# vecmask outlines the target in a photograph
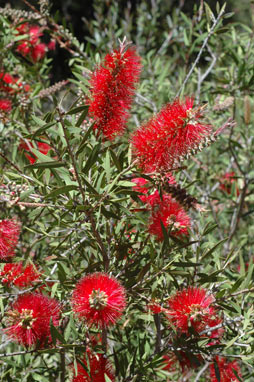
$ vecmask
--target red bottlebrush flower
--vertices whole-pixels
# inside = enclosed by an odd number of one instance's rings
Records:
[[[36,25],[33,25],[29,27],[29,41],[31,44],[32,45],[36,45],[38,43],[39,37],[41,37],[42,36],[41,29],[40,27]]]
[[[7,313],[8,319],[8,325],[5,330],[8,336],[22,345],[29,347],[35,345],[42,347],[47,343],[51,343],[52,341],[50,330],[50,322],[51,318],[54,326],[58,326],[59,322],[60,310],[59,303],[55,300],[41,294],[30,293],[28,294],[20,295],[12,305]]]
[[[199,367],[202,362],[202,356],[198,354],[194,355],[193,353],[189,354],[183,351],[177,351],[176,354],[172,352],[168,354],[163,356],[164,361],[163,362],[165,365],[162,370],[165,370],[169,372],[173,372],[178,371],[180,366],[183,372],[187,369]]]
[[[152,311],[151,312],[154,314],[158,314],[160,313],[164,310],[161,306],[156,300],[152,300],[148,305],[148,309]]]
[[[0,272],[0,276],[3,283],[8,285],[12,284],[20,288],[27,287],[33,285],[33,282],[38,280],[40,276],[39,272],[34,265],[28,265],[25,267],[23,267],[22,263],[9,263],[4,265],[4,267],[2,272]]]
[[[145,203],[147,198],[148,188],[146,186],[148,182],[149,181],[143,178],[139,177],[140,178],[134,178],[133,177],[132,182],[136,184],[137,185],[133,186],[133,190],[135,191],[144,194],[138,196],[141,201]]]
[[[88,101],[89,109],[89,116],[94,118],[95,123],[94,128],[101,132],[107,139],[112,140],[117,136],[123,133],[128,116],[128,110],[130,107],[136,84],[138,80],[141,69],[140,57],[136,53],[135,49],[130,48],[123,52],[123,49],[117,50],[110,54],[106,55],[103,62],[95,71],[92,75],[90,80],[91,90],[91,97]]]
[[[8,99],[0,99],[0,111],[7,112],[11,111],[12,107],[12,104],[10,100]]]
[[[100,327],[106,327],[114,324],[118,318],[120,318],[125,307],[125,293],[124,289],[116,279],[103,273],[94,273],[82,278],[77,285],[73,293],[72,303],[74,311],[80,319],[86,320],[88,324]]]
[[[17,52],[23,55],[23,56],[27,56],[31,51],[31,47],[28,41],[25,41],[23,42],[17,46]]]
[[[36,62],[44,58],[45,55],[47,50],[47,46],[43,43],[40,43],[36,45],[32,48],[31,56],[34,62]]]
[[[15,84],[16,80],[8,73],[5,73],[1,72],[0,75],[0,89],[6,92],[11,93],[13,90],[14,89],[10,86],[7,85],[11,85]]]
[[[13,218],[14,219],[7,219],[0,221],[0,259],[2,260],[6,260],[14,256],[14,252],[17,245],[20,233],[20,224],[17,220]]]
[[[166,229],[172,226],[171,235],[178,236],[185,236],[189,234],[187,229],[191,224],[189,217],[185,211],[178,202],[173,199],[170,195],[163,195],[161,200],[158,190],[147,198],[147,200],[150,205],[152,209],[152,213],[150,219],[150,223],[148,227],[149,233],[155,235],[158,240],[163,240],[164,237],[161,225],[162,222]]]
[[[112,367],[111,363],[105,358],[103,354],[93,353],[88,349],[84,356],[82,360],[83,364],[87,367],[87,370],[83,369],[85,368],[78,363],[77,364],[77,375],[73,377],[72,382],[106,382],[105,375],[113,382],[115,379],[113,374]],[[74,374],[75,372],[73,367]]]
[[[19,149],[22,150],[22,149],[26,151],[25,154],[26,158],[28,159],[31,164],[34,164],[37,158],[35,154],[31,152],[31,149],[35,147],[34,146],[33,143],[29,141],[25,142],[26,141],[21,141],[21,142],[19,145]],[[51,148],[47,143],[37,141],[37,148],[42,154],[47,155],[47,154]],[[29,152],[30,154],[26,153]]]
[[[215,371],[214,363],[210,365],[210,372],[211,382],[228,382],[239,381],[235,374],[234,374],[233,370],[235,370],[237,374],[241,377],[240,367],[239,366],[237,362],[238,361],[228,362],[225,358],[216,356],[215,358],[220,376],[220,379],[218,379],[216,374]]]
[[[201,116],[200,108],[193,109],[193,100],[187,97],[183,103],[177,100],[171,104],[167,104],[159,113],[142,126],[132,135],[132,142],[134,154],[138,159],[140,166],[145,173],[157,171],[168,171],[177,162],[192,151],[199,149],[199,146],[205,142],[206,138],[209,138],[212,134],[211,127],[202,124],[198,121]]]
[[[231,194],[232,186],[232,184],[236,182],[235,173],[236,172],[226,172],[222,177],[221,175],[220,182],[220,189],[224,191],[225,193],[230,194]],[[239,190],[236,186],[237,197],[240,194]]]
[[[212,304],[215,300],[213,295],[207,293],[207,291],[201,288],[193,287],[189,287],[178,292],[170,298],[169,297],[168,303],[169,309],[167,312],[168,319],[180,332],[188,334],[190,328],[192,328],[198,333],[199,333],[206,329],[211,328],[221,322],[216,315],[216,311]],[[218,335],[218,329],[217,332]]]
[[[52,39],[51,39],[47,46],[48,48],[48,50],[55,50],[56,46],[56,40]]]

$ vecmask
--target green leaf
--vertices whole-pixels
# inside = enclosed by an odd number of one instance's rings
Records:
[[[54,168],[65,167],[66,165],[65,163],[58,161],[49,161],[47,162],[37,163],[25,166],[25,169],[33,169]]]
[[[58,339],[61,343],[66,344],[66,342],[63,336],[57,329],[53,324],[52,319],[52,317],[51,316],[50,323],[50,331],[52,339],[53,344],[54,344],[55,346]]]
[[[29,138],[33,139],[37,136],[42,134],[43,133],[48,129],[56,124],[56,121],[52,121],[54,122],[50,122],[42,126],[38,129],[32,134],[26,136],[25,138]]]
[[[73,190],[77,190],[78,188],[78,186],[74,185],[68,185],[61,187],[54,190],[45,196],[45,198],[49,198],[54,197],[60,194],[68,194],[69,192],[69,191]]]
[[[88,106],[86,105],[82,105],[84,106],[80,106],[70,109],[66,114],[68,115],[77,114],[81,112],[82,111],[86,110],[87,113],[88,109]]]

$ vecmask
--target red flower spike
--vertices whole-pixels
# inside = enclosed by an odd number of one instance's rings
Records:
[[[106,327],[115,324],[116,320],[120,318],[125,307],[125,293],[124,289],[116,279],[103,273],[94,273],[82,278],[77,285],[73,293],[72,302],[74,311],[81,320],[85,320],[90,325],[94,325],[98,327]]]
[[[212,131],[210,127],[199,122],[201,115],[200,108],[193,109],[193,99],[187,97],[183,103],[177,100],[171,104],[167,104],[160,112],[137,130],[132,137],[132,142],[134,154],[138,159],[139,165],[145,173],[167,171],[173,167],[182,157],[186,156],[193,151],[199,150],[202,144],[206,143],[206,139],[209,139],[212,135]]]
[[[107,139],[112,140],[123,133],[129,115],[128,110],[130,108],[136,85],[138,81],[141,68],[141,60],[134,48],[129,48],[124,52],[120,49],[106,55],[103,62],[95,71],[92,75],[90,80],[91,90],[91,97],[88,101],[89,109],[89,117],[94,118],[95,123],[94,128],[103,134]]]
[[[188,356],[188,354],[183,351],[178,351],[176,355],[172,352],[163,356],[164,361],[163,362],[165,365],[162,370],[165,370],[169,372],[176,372],[181,366],[182,372],[187,369],[199,367],[202,362],[202,358],[201,355],[197,354],[197,355],[192,354]]]
[[[10,100],[8,99],[0,99],[0,112],[3,111],[3,112],[7,112],[11,111],[12,107],[12,104]]]
[[[230,194],[231,194],[232,187],[233,183],[235,183],[237,179],[235,177],[235,172],[227,172],[222,176],[221,176],[220,180],[220,184],[219,188],[225,192],[225,193]],[[239,196],[240,192],[237,186],[236,189],[237,196]]]
[[[158,191],[154,191],[156,192],[147,197],[147,201],[150,205],[152,209],[152,213],[150,219],[150,223],[148,227],[149,233],[156,236],[158,240],[163,240],[164,237],[161,225],[162,222],[164,226],[167,229],[172,226],[171,235],[176,236],[187,236],[188,232],[187,228],[191,225],[190,219],[185,211],[178,202],[173,199],[170,195],[163,195],[161,200],[161,198]]]
[[[59,303],[55,300],[41,294],[31,293],[28,294],[20,295],[12,305],[7,313],[8,319],[8,325],[5,331],[7,335],[21,345],[28,347],[35,345],[37,345],[41,348],[47,343],[51,343],[52,341],[50,330],[50,322],[51,318],[54,326],[58,326],[59,322],[60,310]]]
[[[112,366],[110,362],[105,358],[103,354],[97,354],[93,353],[88,349],[84,356],[82,360],[83,364],[87,367],[87,371],[77,361],[77,374],[75,377],[75,371],[73,367],[74,376],[71,382],[106,382],[105,375],[113,382],[115,379],[112,370]]]
[[[44,58],[45,55],[47,50],[47,46],[43,43],[40,43],[36,45],[32,48],[31,56],[34,62],[36,62]]]
[[[40,274],[38,270],[37,270],[35,266],[30,264],[25,267],[23,267],[22,263],[9,263],[4,266],[2,273],[0,271],[0,275],[2,283],[9,285],[14,285],[20,288],[31,286],[32,286],[34,281],[38,281]]]
[[[31,164],[33,164],[36,162],[37,158],[35,154],[33,153],[32,153],[31,149],[35,147],[31,141],[29,141],[26,143],[25,141],[21,141],[21,142],[19,145],[19,149],[22,150],[22,149],[26,151],[25,154],[26,158],[28,159]],[[42,154],[47,155],[47,154],[51,148],[47,143],[37,141],[37,148]],[[26,152],[30,152],[31,155],[30,155]]]
[[[20,233],[20,223],[14,218],[12,219],[7,219],[0,221],[0,259],[2,260],[6,260],[14,256],[15,254],[14,252],[17,245]]]
[[[193,287],[189,287],[178,292],[169,299],[168,302],[169,309],[166,314],[169,320],[176,328],[180,332],[187,334],[189,333],[189,329],[192,328],[198,333],[202,332],[203,330],[211,328],[211,335],[209,332],[205,335],[215,338],[224,332],[217,330],[212,332],[212,328],[222,322],[216,315],[216,311],[212,304],[215,300],[213,295],[207,293],[207,291],[201,288]]]
[[[238,378],[236,376],[233,371],[234,370],[236,371],[240,378],[241,376],[240,368],[239,366],[237,362],[238,361],[228,362],[225,358],[216,356],[215,358],[220,374],[220,382],[232,382],[234,381],[239,382]],[[216,375],[215,370],[214,364],[213,362],[210,366],[210,374],[211,382],[219,382],[219,380]]]
[[[158,314],[162,312],[164,310],[159,303],[155,300],[151,300],[151,301],[148,305],[148,309],[154,314]]]

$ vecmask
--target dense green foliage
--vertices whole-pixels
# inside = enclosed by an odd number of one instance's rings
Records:
[[[209,381],[209,365],[217,353],[231,359],[237,359],[241,369],[242,381],[249,382],[253,381],[253,299],[254,293],[252,236],[253,232],[254,175],[253,162],[254,144],[252,130],[253,122],[254,58],[253,27],[232,21],[219,5],[214,13],[207,4],[194,6],[192,19],[175,6],[169,13],[162,13],[161,1],[140,2],[134,24],[131,13],[126,6],[124,14],[117,2],[94,2],[94,19],[86,22],[91,36],[81,43],[64,27],[60,27],[46,11],[46,1],[38,1],[38,15],[30,8],[28,13],[2,9],[0,13],[0,70],[19,77],[23,83],[30,85],[30,91],[11,94],[12,111],[1,115],[0,130],[0,218],[5,219],[17,216],[23,225],[15,260],[36,264],[42,272],[41,282],[31,290],[50,281],[44,290],[60,301],[63,314],[60,328],[51,327],[54,347],[32,351],[10,341],[3,330],[0,357],[1,381],[71,381],[71,363],[75,365],[86,349],[86,344],[96,331],[77,321],[70,304],[72,292],[79,279],[87,273],[106,271],[117,278],[126,289],[128,302],[123,317],[108,333],[107,355],[115,367],[116,381]],[[130,133],[159,110],[165,103],[186,95],[194,97],[196,105],[205,104],[205,122],[210,124],[214,131],[227,124],[216,141],[196,155],[183,162],[183,167],[174,172],[175,179],[203,206],[201,211],[190,210],[192,225],[188,239],[177,239],[166,232],[162,244],[147,232],[148,213],[139,203],[138,193],[133,190],[132,177],[140,177],[141,173],[133,161],[129,141]],[[98,138],[87,118],[86,98],[89,94],[89,76],[106,52],[118,46],[118,39],[125,37],[136,46],[143,65],[140,83],[135,96],[126,134],[112,142]],[[166,372],[163,368],[162,356],[168,352],[168,345],[173,335],[167,321],[162,317],[159,325],[161,340],[158,348],[158,322],[147,306],[153,298],[164,304],[172,293],[189,285],[201,286],[216,296],[216,304],[224,319],[224,333],[222,343],[208,347],[209,338],[194,334],[174,344],[175,349],[183,349],[191,358],[201,354],[205,362],[198,368],[185,371]],[[19,37],[14,29],[21,20],[42,25],[47,39],[56,38],[58,49],[66,50],[70,58],[68,63],[72,76],[50,88],[51,59],[46,56],[36,63],[16,52]],[[3,328],[6,326],[5,313],[20,291],[0,283],[1,296],[0,305]],[[19,146],[22,139],[34,142],[32,152],[38,158],[34,164],[30,163]],[[46,141],[53,149],[46,155],[35,148],[35,142]],[[234,182],[228,183],[224,175],[234,171]],[[22,192],[16,191],[19,185],[23,186]],[[9,191],[12,186],[15,191],[13,196]],[[106,350],[98,345],[99,352]]]

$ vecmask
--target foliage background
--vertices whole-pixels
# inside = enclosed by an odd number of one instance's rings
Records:
[[[218,350],[221,354],[238,359],[242,370],[242,380],[249,382],[253,381],[253,234],[254,230],[253,219],[253,89],[254,85],[252,3],[227,1],[227,12],[231,12],[218,25],[185,87],[181,87],[214,20],[208,8],[199,11],[200,2],[143,1],[128,3],[123,12],[122,2],[93,1],[86,4],[74,2],[52,2],[52,16],[58,8],[60,17],[54,16],[59,24],[65,23],[79,41],[68,35],[76,55],[59,46],[53,54],[34,66],[26,62],[12,49],[5,48],[13,41],[10,19],[1,15],[1,64],[20,75],[32,88],[31,98],[23,104],[17,99],[8,121],[1,122],[0,148],[2,154],[18,167],[19,172],[2,157],[0,174],[3,183],[27,184],[27,190],[20,195],[20,202],[42,203],[44,207],[20,209],[20,205],[0,203],[1,218],[17,215],[24,224],[16,259],[38,264],[44,272],[44,278],[55,283],[47,291],[62,302],[64,312],[62,325],[57,336],[60,343],[53,349],[28,353],[8,340],[4,334],[1,349],[1,381],[37,381],[70,380],[70,366],[85,349],[84,339],[89,331],[74,320],[69,303],[74,286],[83,274],[105,269],[105,250],[109,260],[109,271],[119,279],[127,289],[129,304],[123,319],[109,334],[109,358],[113,361],[119,381],[161,381],[188,378],[192,381],[207,381],[206,370],[197,377],[201,368],[186,375],[169,375],[161,370],[161,356],[171,334],[166,324],[162,323],[162,353],[155,354],[156,330],[152,315],[147,312],[147,304],[152,297],[164,301],[174,291],[186,285],[201,285],[214,293],[227,323],[223,344]],[[88,86],[86,73],[125,35],[136,45],[144,66],[140,85],[134,100],[128,131],[132,131],[181,91],[181,95],[194,95],[197,103],[208,103],[206,118],[216,130],[232,117],[237,125],[230,125],[213,145],[184,163],[187,167],[176,174],[177,180],[206,208],[203,213],[192,212],[193,224],[191,238],[194,243],[178,243],[165,239],[163,245],[155,241],[146,231],[147,214],[134,212],[133,200],[138,200],[128,180],[139,170],[129,168],[131,162],[127,135],[117,141],[117,145],[99,140],[82,123],[84,118],[75,107],[83,105]],[[39,139],[42,133],[54,148],[57,158],[46,156],[36,151],[39,165],[32,167],[18,149],[20,138]],[[192,354],[198,351],[205,356],[207,366],[212,361],[204,339],[191,340],[179,345]],[[17,290],[8,291],[2,286],[1,312],[3,317],[11,300],[18,294]],[[234,171],[236,179],[229,193],[220,189],[224,173]],[[68,77],[71,82],[54,94],[39,92]],[[80,187],[72,173],[73,161],[73,153],[86,201],[80,191]],[[15,8],[27,9],[22,2],[9,3]],[[218,12],[215,2],[209,2],[216,18]],[[62,112],[63,124],[59,119]],[[21,354],[5,356],[16,352]]]

